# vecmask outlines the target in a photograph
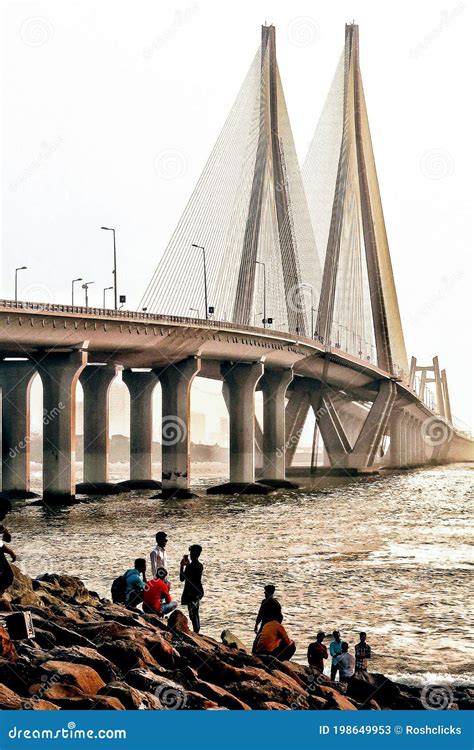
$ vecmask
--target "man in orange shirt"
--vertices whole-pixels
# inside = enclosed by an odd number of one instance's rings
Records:
[[[296,651],[296,645],[289,637],[285,629],[282,624],[283,616],[280,614],[274,619],[264,624],[254,643],[254,653],[258,655],[268,655],[283,661],[290,660]]]
[[[144,603],[143,608],[145,612],[156,614],[160,616],[165,616],[177,608],[177,602],[173,601],[170,595],[168,585],[162,578],[156,578],[147,581],[144,589],[143,600]]]

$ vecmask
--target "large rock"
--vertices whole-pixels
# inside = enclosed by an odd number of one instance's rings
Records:
[[[17,653],[14,645],[10,637],[6,628],[0,626],[0,658],[11,663],[17,662]]]
[[[321,686],[320,689],[322,693],[322,697],[326,697],[326,705],[323,707],[329,710],[357,710],[357,708],[351,700],[333,688],[325,686]]]
[[[78,664],[53,660],[49,660],[41,665],[41,669],[48,675],[58,675],[62,682],[73,685],[81,690],[86,695],[96,694],[105,684],[97,672],[90,667],[82,664]]]
[[[97,604],[99,599],[98,595],[88,591],[80,579],[72,576],[45,573],[37,577],[33,582],[33,588],[39,593],[42,591],[47,591],[55,597],[67,603],[72,602],[76,604]]]
[[[0,710],[16,710],[22,708],[22,701],[20,697],[8,687],[0,683]]]
[[[8,596],[13,604],[30,605],[41,606],[41,600],[38,595],[34,592],[31,578],[21,572],[18,566],[13,564],[11,567],[14,574],[14,579],[12,584],[8,590]]]
[[[111,661],[96,650],[91,648],[79,646],[73,646],[68,648],[60,647],[53,648],[49,654],[50,659],[78,664],[82,664],[90,667],[96,671],[102,679],[106,682],[112,681],[118,677],[118,670]]]
[[[239,651],[248,652],[248,650],[241,640],[229,629],[224,629],[221,634],[221,639],[223,644],[231,648],[235,649]]]
[[[127,710],[162,710],[161,702],[153,694],[144,692],[132,687],[121,681],[112,681],[99,691],[99,694],[109,695],[118,699]]]
[[[383,675],[376,673],[368,673],[360,671],[348,681],[347,690],[347,696],[352,698],[362,705],[367,701],[373,699],[383,708],[392,708],[395,701],[400,698],[400,689],[396,684]]]
[[[188,619],[184,613],[177,609],[170,614],[168,621],[168,626],[171,631],[175,633],[182,633],[191,634]]]
[[[121,672],[126,672],[132,669],[142,667],[154,667],[158,666],[156,661],[145,646],[132,640],[119,639],[107,641],[99,646],[99,652],[114,664],[120,668]]]
[[[60,699],[55,702],[64,710],[125,710],[123,704],[116,697],[103,695],[80,695],[82,696]]]

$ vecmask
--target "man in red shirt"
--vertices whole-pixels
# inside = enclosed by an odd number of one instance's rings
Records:
[[[321,673],[324,671],[324,659],[328,658],[327,648],[323,642],[325,635],[324,631],[319,631],[316,638],[316,641],[309,644],[307,655],[309,666]]]
[[[145,612],[156,614],[160,616],[165,616],[177,608],[177,602],[173,601],[170,595],[168,585],[162,578],[156,578],[147,581],[144,591],[143,598],[144,603],[143,608]]]

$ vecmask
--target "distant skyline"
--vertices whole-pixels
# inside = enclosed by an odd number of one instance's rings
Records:
[[[395,277],[408,352],[426,365],[436,353],[447,371],[454,414],[472,427],[472,362],[465,354],[472,336],[471,106],[463,78],[470,62],[471,7],[462,2],[400,2],[388,19],[387,6],[366,0],[342,1],[335,6],[307,1],[244,4],[230,17],[229,7],[212,0],[156,4],[147,0],[132,9],[123,1],[74,5],[46,0],[41,3],[6,3],[3,13],[3,180],[1,273],[3,297],[12,298],[15,266],[28,266],[19,276],[19,297],[48,302],[69,302],[72,278],[91,280],[90,305],[102,306],[103,289],[113,283],[111,234],[99,231],[102,225],[117,227],[119,292],[127,295],[126,307],[134,310],[186,204],[258,46],[262,22],[276,24],[279,64],[300,160],[304,159],[344,42],[344,23],[354,20],[360,25],[362,71]],[[226,414],[217,384],[200,380],[193,390],[193,411],[203,412],[209,398],[216,407],[216,420]],[[77,284],[77,301],[84,294]]]

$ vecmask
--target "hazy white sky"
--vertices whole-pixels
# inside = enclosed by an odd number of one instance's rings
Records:
[[[111,236],[99,229],[103,224],[117,227],[120,293],[127,293],[127,307],[135,308],[196,182],[259,43],[261,23],[276,24],[279,64],[298,152],[304,158],[343,44],[345,22],[355,20],[360,26],[362,70],[391,251],[408,351],[425,364],[437,353],[449,379],[454,413],[472,424],[472,366],[470,356],[472,333],[471,252],[472,111],[470,85],[472,12],[466,0],[414,0],[391,5],[370,0],[313,1],[228,3],[206,0],[167,2],[109,0],[72,2],[4,2],[3,7],[3,198],[1,296],[12,298],[15,266],[28,265],[20,278],[20,297],[55,302],[70,301],[70,280],[77,275],[93,281],[89,302],[101,306],[103,288],[111,284]]]

